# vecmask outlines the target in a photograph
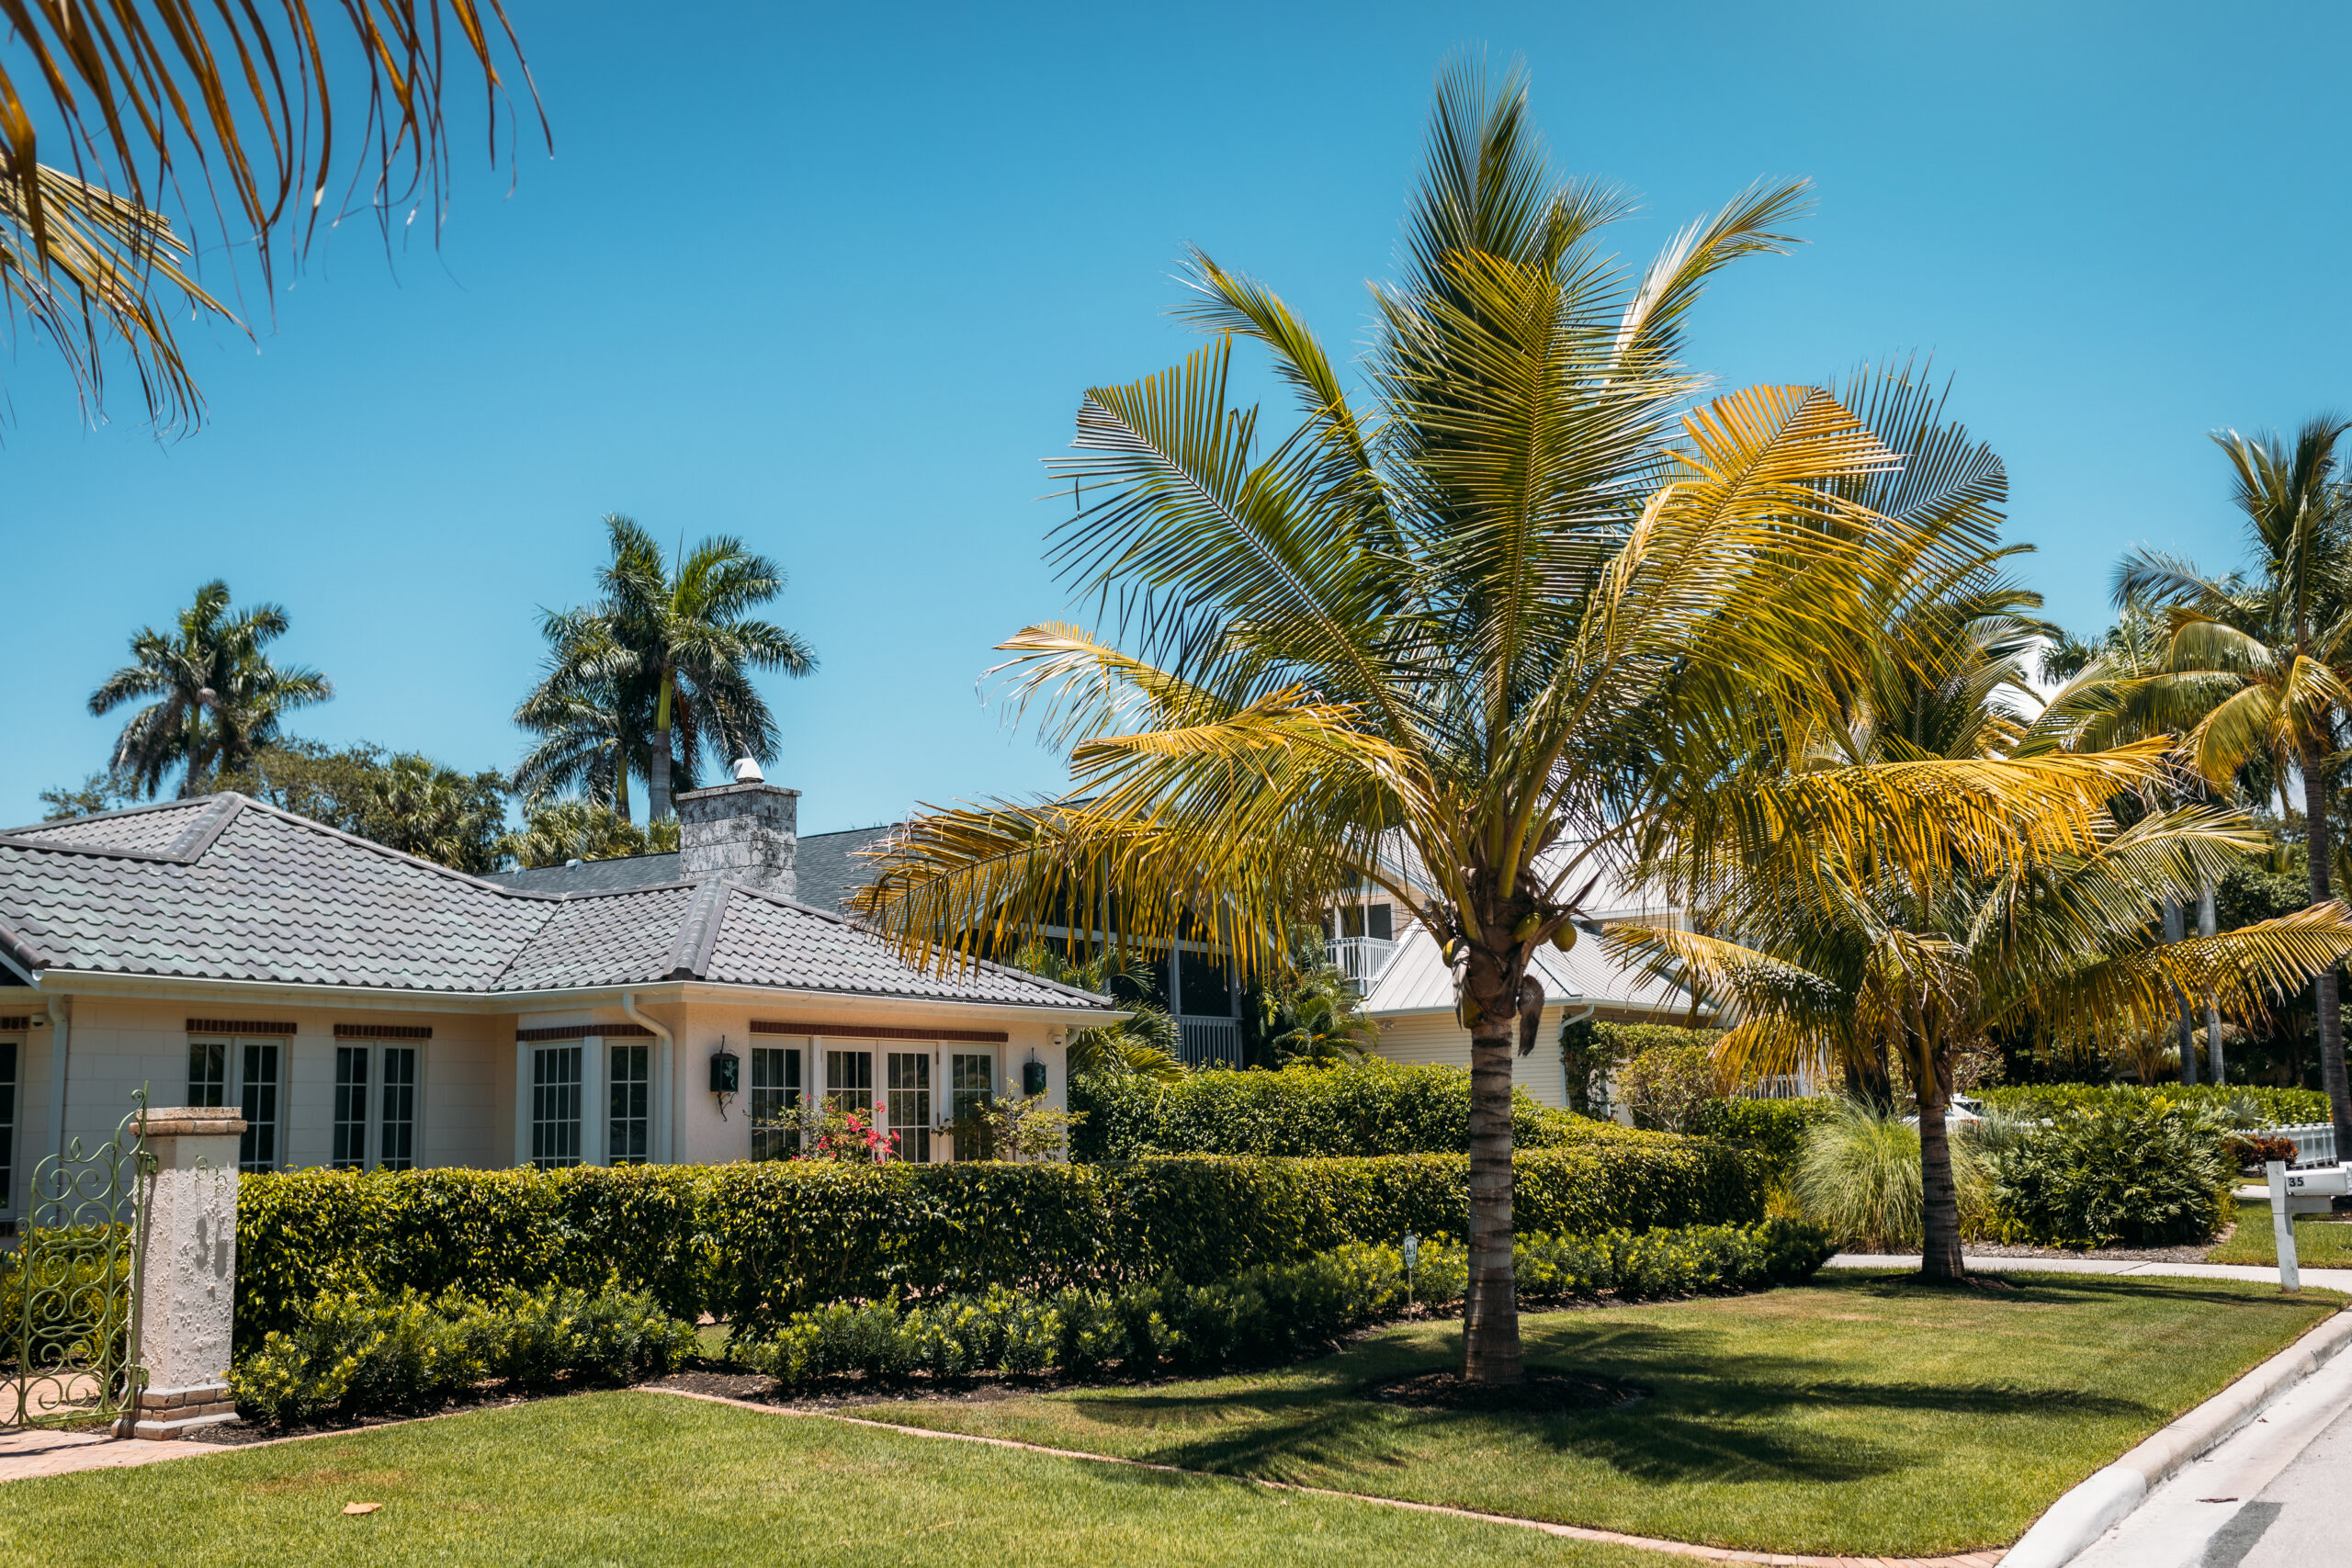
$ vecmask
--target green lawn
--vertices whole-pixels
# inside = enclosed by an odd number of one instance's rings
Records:
[[[1613,1310],[1532,1314],[1522,1319],[1529,1364],[1596,1369],[1651,1387],[1654,1397],[1618,1411],[1553,1417],[1400,1411],[1353,1395],[1359,1383],[1448,1361],[1459,1337],[1453,1325],[1397,1328],[1338,1356],[1278,1372],[1146,1388],[1067,1392],[980,1405],[922,1401],[873,1412],[901,1423],[1017,1438],[1053,1446],[1708,1543],[1779,1551],[1915,1555],[1990,1547],[2011,1541],[2056,1495],[2309,1327],[2342,1302],[2329,1292],[2282,1299],[2273,1287],[2215,1281],[2032,1275],[2013,1290],[1939,1292],[1893,1275],[1837,1273],[1811,1285],[1750,1296]]]
[[[2229,1241],[2208,1253],[2208,1262],[2229,1264],[2252,1264],[2276,1267],[2277,1258],[2270,1204],[2267,1200],[2241,1199],[2238,1203],[2237,1227]],[[2305,1217],[2294,1225],[2299,1266],[2305,1268],[2352,1268],[2352,1224]]]
[[[1237,1568],[1468,1562],[1592,1568],[1657,1568],[1657,1554],[1561,1540],[1511,1527],[1443,1518],[1341,1500],[1284,1495],[1218,1479],[1177,1477],[764,1414],[658,1394],[620,1392],[497,1409],[359,1434],[0,1486],[0,1563],[43,1568],[170,1562],[310,1568],[311,1564],[621,1565],[729,1568],[772,1563],[969,1565],[974,1568],[1174,1562]],[[353,1501],[383,1503],[372,1516],[343,1516]]]

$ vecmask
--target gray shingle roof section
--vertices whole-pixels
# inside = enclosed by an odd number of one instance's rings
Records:
[[[894,997],[1078,1009],[1107,1005],[1099,998],[1015,972],[989,966],[943,979],[905,964],[885,942],[831,914],[733,887],[698,901],[690,884],[557,897],[514,891],[368,842],[236,795],[225,795],[162,810],[67,824],[80,842],[49,842],[23,831],[0,835],[0,949],[25,967],[482,995],[701,978],[735,984]]]
[[[858,858],[859,852],[876,847],[893,831],[896,824],[884,825],[799,838],[796,851],[795,899],[805,904],[839,912],[845,909],[851,894],[871,883],[878,868],[873,862]]]
[[[1100,998],[995,964],[978,964],[941,976],[911,968],[886,942],[837,915],[739,887],[732,889],[705,976],[712,981],[876,995],[905,996],[950,1000],[1010,1002],[1081,1007],[1108,1005]]]
[[[670,976],[672,953],[695,890],[688,886],[678,886],[592,897],[555,904],[540,928],[492,988],[503,991],[550,989],[657,980]]]
[[[220,808],[219,797],[204,797],[9,829],[0,835],[0,841],[27,841],[69,846],[95,852],[119,852],[138,854],[170,855],[209,825],[208,818]]]
[[[672,884],[680,880],[680,855],[672,852],[489,874],[485,879],[509,888],[542,894],[560,895],[626,890]]]

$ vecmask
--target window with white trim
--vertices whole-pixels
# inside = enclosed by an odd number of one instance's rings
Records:
[[[542,1169],[582,1164],[582,1046],[578,1043],[541,1045],[534,1049],[532,1062],[531,1149],[532,1165]]]
[[[646,1164],[650,1148],[650,1048],[641,1044],[609,1044],[608,1119],[605,1162],[615,1166]]]
[[[332,1106],[330,1165],[334,1169],[362,1170],[368,1168],[369,1048],[364,1044],[335,1046],[335,1076]]]
[[[752,1159],[759,1160],[789,1158],[800,1152],[801,1137],[798,1122],[802,1108],[802,1052],[799,1048],[752,1046],[751,1053],[752,1077],[749,1106]]]
[[[979,1118],[987,1110],[994,1095],[994,1059],[991,1054],[954,1053],[949,1055],[950,1122],[966,1131],[956,1139],[955,1152],[958,1159],[986,1158],[988,1153]]]
[[[279,1166],[285,1043],[284,1038],[191,1037],[187,1104],[192,1107],[238,1107],[247,1124],[240,1142],[239,1168],[249,1174],[275,1170]]]
[[[932,1055],[931,1051],[888,1052],[888,1130],[898,1136],[897,1157],[926,1163],[931,1158]]]
[[[870,1113],[874,1104],[873,1054],[869,1051],[827,1050],[825,1094],[834,1109],[846,1112]]]
[[[396,1171],[412,1169],[414,1164],[417,1099],[418,1048],[413,1046],[383,1046],[379,1052],[379,1089],[377,1155],[378,1168]]]

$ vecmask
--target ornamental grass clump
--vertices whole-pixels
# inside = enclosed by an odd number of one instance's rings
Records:
[[[1914,1250],[1921,1245],[1923,1227],[1922,1156],[1917,1126],[1861,1102],[1844,1102],[1810,1130],[1796,1165],[1791,1189],[1804,1217],[1849,1243],[1871,1251]],[[1988,1224],[1991,1198],[1984,1147],[1991,1138],[2007,1136],[2007,1131],[1955,1122],[1951,1152],[1963,1234],[1981,1234]]]

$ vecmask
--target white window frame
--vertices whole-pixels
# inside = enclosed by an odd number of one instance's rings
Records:
[[[332,1041],[335,1054],[329,1061],[331,1102],[328,1124],[328,1166],[336,1168],[378,1169],[385,1164],[386,1092],[385,1060],[389,1054],[401,1051],[412,1052],[415,1070],[410,1085],[412,1102],[407,1119],[411,1154],[405,1169],[424,1168],[424,1113],[430,1037],[384,1040],[367,1037],[338,1036]],[[341,1051],[362,1052],[368,1076],[361,1106],[362,1158],[355,1164],[337,1165],[333,1138],[341,1118]]]
[[[752,1159],[791,1158],[805,1152],[805,1129],[799,1125],[812,1102],[810,1086],[810,1063],[815,1055],[811,1042],[800,1038],[788,1044],[765,1043],[775,1037],[754,1036],[749,1048],[752,1057],[745,1065],[752,1078],[747,1089],[746,1114]],[[760,1147],[762,1122],[760,1109],[763,1094],[776,1096],[775,1113],[767,1118],[769,1125],[785,1129],[777,1134],[780,1141],[774,1151],[763,1156]],[[762,1086],[758,1081],[758,1067],[761,1053],[774,1052],[786,1070],[784,1083]]]
[[[243,1113],[245,1090],[245,1055],[249,1049],[269,1047],[277,1050],[276,1101],[269,1123],[273,1150],[268,1161],[247,1161],[243,1156],[246,1140],[258,1144],[259,1126],[251,1124],[240,1142],[239,1168],[249,1173],[288,1169],[286,1153],[288,1129],[291,1125],[292,1034],[248,1035],[194,1033],[186,1035],[191,1066],[195,1046],[219,1044],[223,1047],[223,1076],[221,1107]]]
[[[602,1072],[597,1099],[603,1112],[598,1164],[654,1164],[658,1150],[656,1129],[658,1098],[656,1089],[658,1064],[654,1040],[637,1036],[602,1039],[601,1043]],[[641,1079],[626,1080],[641,1083],[644,1090],[643,1116],[620,1117],[613,1099],[622,1081],[615,1077],[616,1054],[624,1051],[642,1052],[645,1068]],[[643,1154],[624,1158],[615,1148],[612,1134],[618,1123],[641,1120],[645,1127]],[[586,1066],[583,1052],[583,1076]]]
[[[927,1164],[932,1159],[938,1088],[939,1046],[933,1044],[915,1044],[915,1048],[883,1051],[884,1082],[876,1092],[881,1100],[884,1131],[899,1135],[898,1158]],[[891,1081],[893,1071],[899,1061],[916,1064],[922,1083],[902,1089]],[[913,1119],[903,1122],[898,1119],[900,1095],[908,1096],[915,1113]]]

